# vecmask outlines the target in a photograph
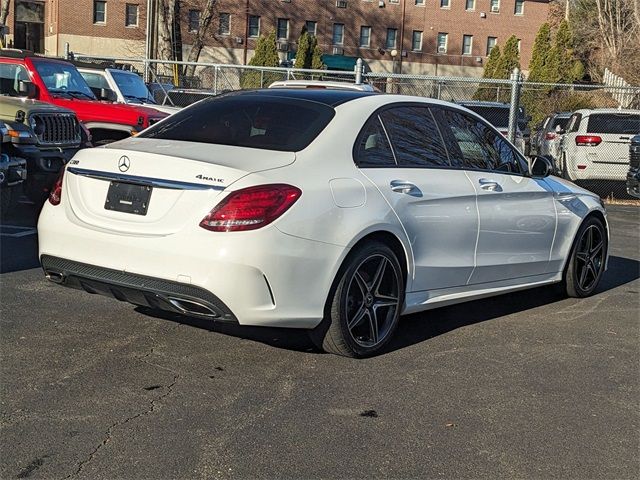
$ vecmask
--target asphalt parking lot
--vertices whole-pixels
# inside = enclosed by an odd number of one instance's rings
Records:
[[[640,208],[617,206],[608,208],[612,232],[610,267],[595,296],[584,300],[562,298],[550,289],[538,289],[403,317],[395,342],[386,354],[360,362],[316,352],[301,331],[234,328],[150,311],[47,283],[37,266],[35,216],[26,205],[19,218],[9,219],[0,227],[0,369],[0,478],[102,478],[106,479],[225,478],[599,478],[638,478],[640,471]]]

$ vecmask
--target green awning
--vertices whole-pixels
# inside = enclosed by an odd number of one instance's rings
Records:
[[[326,66],[328,70],[346,71],[353,72],[355,68],[357,57],[353,57],[341,55],[335,55],[323,54],[322,57],[322,61]],[[365,72],[369,72],[370,70],[367,63],[363,59],[363,64],[365,68]]]

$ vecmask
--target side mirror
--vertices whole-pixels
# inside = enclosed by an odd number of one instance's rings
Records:
[[[37,88],[35,84],[31,82],[27,81],[19,81],[18,88],[18,92],[20,96],[25,96],[28,98],[35,98],[37,95]]]
[[[549,158],[541,156],[532,156],[530,163],[530,173],[531,177],[536,178],[544,178],[548,176],[553,173],[553,166]]]
[[[566,133],[564,129],[559,125],[557,125],[555,129],[555,132],[560,135]]]
[[[99,93],[98,99],[106,101],[113,102],[117,101],[117,95],[113,90],[106,88],[101,88]]]

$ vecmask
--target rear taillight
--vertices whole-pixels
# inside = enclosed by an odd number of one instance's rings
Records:
[[[577,146],[598,146],[602,141],[601,137],[593,135],[579,135],[575,137],[575,142]]]
[[[200,227],[217,232],[244,231],[258,229],[274,221],[292,206],[302,194],[301,190],[294,186],[283,184],[273,184],[246,188],[233,192],[212,209],[200,223]]]
[[[557,136],[558,135],[554,132],[547,132],[545,136],[545,139],[548,140],[554,140]]]
[[[51,190],[48,198],[50,203],[53,205],[59,205],[61,201],[62,189],[64,173],[65,169],[63,167],[58,178],[55,183]]]

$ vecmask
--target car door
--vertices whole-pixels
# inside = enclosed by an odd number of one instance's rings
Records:
[[[378,111],[368,120],[356,144],[355,160],[362,172],[377,188],[385,198],[402,225],[410,242],[415,265],[414,278],[408,280],[407,291],[414,292],[466,285],[474,267],[478,222],[474,188],[462,170],[451,167],[446,149],[436,122],[427,104],[398,104]]]
[[[458,155],[465,166],[465,171],[476,191],[479,216],[479,232],[476,253],[476,266],[470,279],[469,284],[489,283],[544,274],[549,271],[549,258],[556,228],[556,216],[553,195],[544,180],[528,177],[528,162],[498,132],[481,119],[457,110],[442,108],[440,115],[448,130],[450,155]]]

